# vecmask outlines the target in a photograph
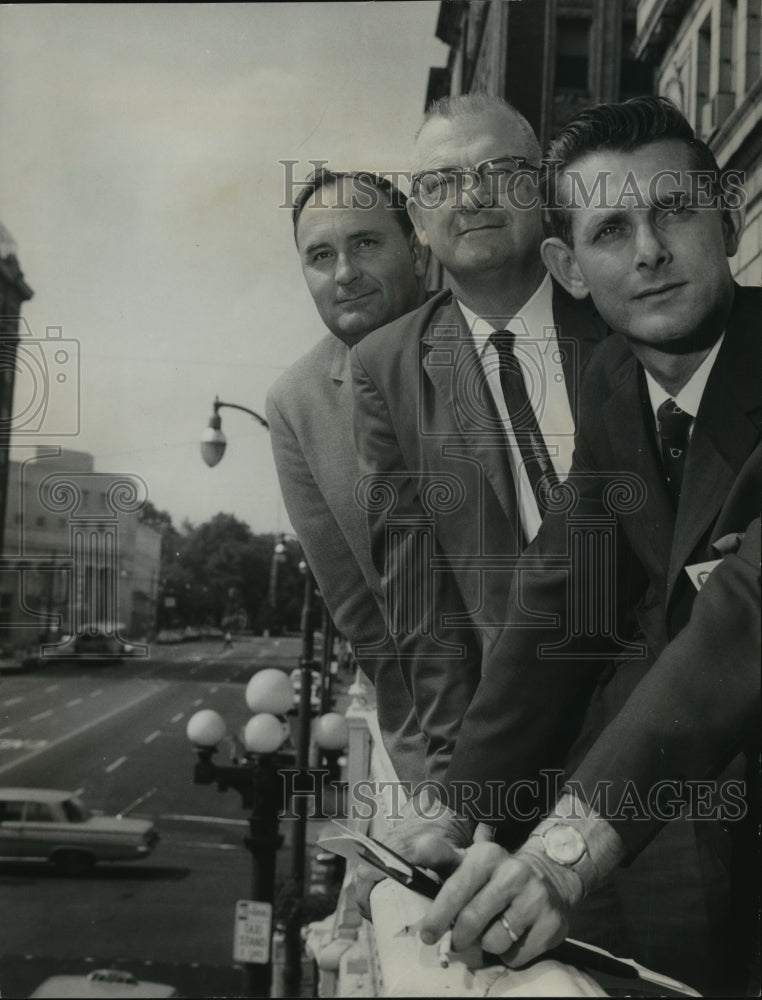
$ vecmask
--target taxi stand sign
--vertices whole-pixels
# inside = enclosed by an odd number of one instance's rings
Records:
[[[246,900],[238,900],[236,904],[234,932],[234,940],[233,961],[251,964],[267,964],[270,960],[270,948],[272,924],[272,904],[266,902]]]

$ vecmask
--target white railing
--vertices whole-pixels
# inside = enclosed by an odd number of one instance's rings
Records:
[[[475,947],[463,953],[452,953],[449,967],[442,967],[437,947],[422,944],[416,929],[429,903],[421,896],[388,879],[378,885],[371,895],[372,925],[360,915],[352,889],[353,869],[349,863],[336,911],[324,920],[308,925],[305,935],[307,948],[318,966],[318,996],[323,997],[394,997],[563,996],[568,997],[605,996],[598,984],[584,974],[555,961],[540,961],[528,969],[515,971],[498,964],[484,967],[481,948]],[[360,677],[348,692],[353,699],[346,713],[349,730],[347,769],[349,816],[358,782],[370,780],[374,785],[389,783],[386,794],[398,779],[381,741],[370,685]],[[391,801],[385,804],[382,797],[371,820],[348,820],[349,824],[381,839],[390,826]]]

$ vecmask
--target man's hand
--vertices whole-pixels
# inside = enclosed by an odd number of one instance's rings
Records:
[[[569,907],[581,897],[581,885],[576,875],[549,861],[542,852],[525,847],[515,856],[493,843],[476,843],[464,853],[462,863],[446,882],[421,924],[420,936],[427,945],[436,941],[451,927],[453,950],[463,950],[479,938],[485,951],[501,955],[508,966],[521,966],[561,942],[567,935]]]
[[[460,863],[465,849],[471,842],[474,826],[472,822],[456,817],[452,811],[438,804],[436,808],[413,801],[406,803],[403,820],[382,840],[386,845],[410,863],[429,868],[446,878]],[[360,911],[366,918],[370,920],[369,896],[374,886],[386,876],[378,869],[368,864],[361,864],[356,871],[354,881],[355,891]]]

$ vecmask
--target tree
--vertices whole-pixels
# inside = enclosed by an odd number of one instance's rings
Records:
[[[241,629],[253,625],[273,631],[298,630],[301,601],[302,578],[298,570],[298,546],[287,544],[286,561],[278,567],[277,600],[274,609],[269,606],[268,595],[273,553],[277,538],[271,534],[255,535],[246,523],[229,514],[221,512],[199,526],[185,521],[178,533],[168,514],[154,509],[148,513],[152,523],[162,526],[163,539],[159,623],[161,627],[173,627],[209,625]]]

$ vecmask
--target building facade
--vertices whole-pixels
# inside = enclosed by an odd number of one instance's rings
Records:
[[[6,520],[6,503],[11,435],[14,428],[14,389],[17,366],[19,331],[22,304],[32,298],[33,292],[26,282],[18,261],[16,243],[6,228],[0,222],[0,555],[3,548],[2,530]]]
[[[605,101],[613,101],[652,91],[653,73],[651,65],[637,60],[630,50],[636,35],[637,0],[442,0],[435,35],[450,47],[446,67],[431,68],[425,106],[439,97],[479,90],[503,97],[520,110],[532,124],[543,148],[555,130],[580,107]]]
[[[742,171],[745,175],[746,223],[738,252],[732,263],[736,278],[742,285],[762,284],[762,70],[760,60],[762,45],[762,0],[695,0],[691,4],[674,0],[640,0],[637,12],[637,32],[633,50],[638,57],[654,63],[656,92],[672,99],[688,118],[699,136],[710,145],[722,169]]]
[[[161,551],[161,534],[155,527],[140,522],[140,511],[148,496],[145,484],[134,476],[95,472],[91,454],[38,445],[25,460],[11,462],[9,468],[5,550],[0,563],[0,643],[7,651],[55,640],[59,635],[81,633],[86,626],[99,622],[109,631],[136,638],[147,636],[155,628]]]

